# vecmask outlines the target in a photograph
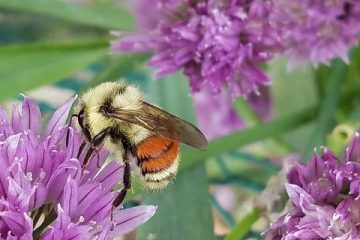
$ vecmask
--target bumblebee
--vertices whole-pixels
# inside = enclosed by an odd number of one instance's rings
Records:
[[[78,126],[82,132],[85,140],[80,147],[79,155],[87,143],[90,146],[84,158],[83,167],[87,165],[94,151],[100,147],[103,147],[114,154],[118,160],[124,163],[123,187],[113,202],[113,207],[119,206],[125,197],[127,192],[131,187],[131,170],[130,159],[135,159],[135,163],[146,188],[153,190],[161,189],[168,185],[175,177],[178,169],[180,142],[199,149],[205,149],[207,145],[207,140],[200,130],[192,124],[173,115],[155,106],[143,101],[141,91],[135,86],[126,84],[124,81],[110,82],[103,83],[88,91],[81,96],[75,112],[72,116],[77,118]]]

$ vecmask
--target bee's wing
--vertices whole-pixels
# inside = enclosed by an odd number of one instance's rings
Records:
[[[142,107],[137,110],[132,110],[114,109],[109,115],[109,116],[135,124],[145,128],[154,133],[160,135],[173,139],[177,140],[186,144],[193,147],[200,149],[205,149],[208,143],[205,137],[202,133],[197,127],[192,124],[173,115],[157,107],[143,101]]]

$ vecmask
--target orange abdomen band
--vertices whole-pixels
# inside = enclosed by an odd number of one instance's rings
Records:
[[[142,171],[142,174],[157,172],[165,169],[171,165],[177,158],[179,153],[179,142],[159,135],[155,135],[147,138],[141,142],[136,146],[136,155],[139,162],[138,163]]]

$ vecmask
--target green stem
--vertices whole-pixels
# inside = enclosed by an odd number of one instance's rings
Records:
[[[246,124],[246,126],[251,127],[252,127],[261,123],[261,120],[253,110],[247,101],[241,97],[239,97],[233,104],[233,106],[238,115]]]
[[[227,211],[221,207],[220,203],[218,202],[214,196],[211,196],[211,201],[213,206],[218,212],[221,217],[228,225],[233,227],[235,224],[233,217]]]
[[[253,127],[257,125],[261,124],[261,120],[255,111],[253,110],[248,101],[240,97],[234,102],[233,106],[238,115],[245,123],[247,127]],[[281,152],[282,152],[286,153],[291,152],[291,147],[279,137],[278,137],[271,139],[271,143]]]
[[[179,168],[182,170],[203,162],[206,158],[212,157],[231,150],[237,149],[251,143],[268,138],[273,138],[312,120],[316,116],[317,108],[314,106],[290,115],[281,117],[277,119],[264,123],[262,123],[255,127],[249,128],[244,130],[209,142],[208,148],[204,151],[197,150],[188,148],[184,149],[182,156],[182,163]]]
[[[260,215],[260,211],[258,208],[254,208],[251,212],[244,216],[235,226],[227,236],[226,236],[224,240],[237,240],[241,239],[248,233],[251,228],[252,225],[259,219]]]

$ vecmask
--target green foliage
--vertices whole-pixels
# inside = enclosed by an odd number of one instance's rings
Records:
[[[158,210],[153,219],[139,229],[137,237],[141,239],[171,240],[175,239],[214,239],[212,215],[210,209],[211,203],[233,229],[225,240],[238,240],[248,236],[254,223],[260,216],[259,210],[255,208],[235,224],[235,217],[224,211],[208,191],[208,181],[218,184],[231,184],[255,194],[264,188],[268,179],[279,171],[279,166],[273,164],[266,158],[260,158],[247,153],[243,148],[250,144],[260,142],[273,150],[274,146],[284,149],[304,153],[306,160],[315,147],[325,144],[326,140],[340,154],[353,128],[359,127],[360,109],[360,83],[360,47],[351,52],[351,65],[347,66],[339,61],[335,61],[331,66],[314,69],[310,66],[289,71],[285,60],[277,59],[268,64],[267,71],[272,79],[271,92],[275,118],[263,124],[244,99],[238,99],[233,106],[246,123],[247,129],[211,141],[206,152],[184,146],[182,152],[180,171],[176,180],[170,187],[160,192],[153,193],[143,192],[143,203],[158,205]],[[85,89],[106,81],[115,81],[137,71],[145,65],[148,55],[144,54],[127,54],[109,55],[109,34],[100,37],[100,32],[111,30],[133,30],[134,19],[127,10],[112,6],[110,2],[99,3],[83,6],[72,4],[57,0],[0,0],[0,10],[31,13],[67,21],[71,25],[93,27],[95,38],[86,40],[74,40],[70,42],[38,43],[0,46],[0,76],[2,84],[0,91],[0,101],[4,101],[24,92],[46,84],[52,84],[79,71],[92,63],[99,63],[102,67],[91,82],[86,85]],[[153,82],[147,75],[145,81],[139,80],[129,81],[138,83],[145,92],[148,100],[189,121],[196,122],[185,79],[178,74]],[[330,134],[335,126],[344,122],[352,127],[345,139],[337,130]],[[136,183],[134,191],[127,197],[137,195],[142,191]],[[208,166],[205,171],[205,160]]]
[[[144,197],[143,203],[159,205],[156,215],[146,224],[139,228],[138,239],[176,240],[191,239],[204,239],[209,240],[214,239],[213,230],[213,222],[210,209],[210,200],[204,164],[200,164],[181,172],[173,184],[159,193],[147,193]],[[152,82],[149,86],[150,88],[148,92],[154,101],[168,111],[189,121],[194,122],[195,118],[190,97],[189,98],[186,82],[180,75],[175,75],[171,77]],[[186,161],[188,156],[183,155],[181,161]]]
[[[129,30],[133,28],[133,16],[127,11],[118,7],[116,8],[108,4],[95,4],[88,6],[79,6],[75,4],[69,4],[64,1],[54,0],[10,0],[0,0],[0,8],[26,12],[30,12],[58,18],[75,23],[101,28],[112,30]]]
[[[332,65],[334,66],[325,73],[328,73],[321,76],[331,80],[326,89],[325,95],[322,101],[320,109],[315,128],[308,142],[307,151],[304,159],[308,159],[311,155],[313,151],[314,147],[319,147],[325,144],[325,141],[328,133],[332,130],[335,125],[335,115],[337,107],[339,103],[340,93],[340,87],[343,82],[346,81],[345,74],[347,69],[345,64],[339,60]]]
[[[104,69],[97,74],[92,81],[90,81],[84,89],[90,88],[95,86],[103,82],[110,81],[115,81],[123,77],[128,73],[135,69],[138,65],[142,63],[147,59],[147,55],[142,54],[134,55],[120,54],[115,56],[111,56],[104,64],[105,65]]]
[[[244,146],[264,139],[278,136],[288,131],[296,128],[314,119],[317,109],[316,105],[297,112],[280,117],[269,122],[260,124],[254,127],[246,129],[236,133],[231,134],[227,136],[216,139],[210,142],[206,151],[198,151],[188,148],[183,152],[183,161],[180,168],[184,169],[203,161],[207,158],[218,155],[224,152],[240,148]]]
[[[11,45],[7,45],[0,47],[0,73],[2,85],[0,89],[0,100],[7,99],[16,96],[20,93],[47,84],[53,83],[83,68],[89,64],[98,60],[105,56],[108,51],[108,40],[99,40],[74,41],[66,43],[44,43]]]
[[[226,236],[224,240],[238,240],[243,238],[248,232],[251,228],[254,223],[258,220],[260,216],[260,212],[258,208],[257,210],[256,208],[242,218],[236,225],[230,233]]]
[[[276,59],[269,63],[268,72],[272,79],[271,92],[274,111],[274,114],[279,117],[295,112],[304,110],[305,109],[318,104],[318,97],[316,87],[316,83],[314,80],[314,74],[311,66],[304,67],[303,69],[297,69],[289,70],[285,59]],[[314,124],[310,122],[283,135],[283,139],[296,151],[305,152],[307,147],[306,144],[310,137],[314,128]]]

